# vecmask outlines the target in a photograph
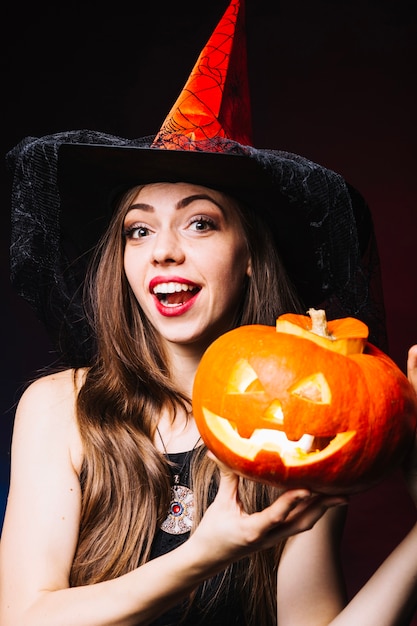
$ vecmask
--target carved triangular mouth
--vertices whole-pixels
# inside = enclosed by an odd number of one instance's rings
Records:
[[[254,430],[250,437],[242,437],[229,421],[203,407],[202,411],[208,428],[215,437],[223,443],[227,442],[227,447],[232,453],[253,461],[261,450],[276,453],[286,466],[314,463],[323,458],[333,454],[338,449],[343,447],[355,435],[357,431],[348,431],[336,434],[332,437],[319,438],[306,433],[297,441],[290,441],[284,432],[274,429],[263,428]]]

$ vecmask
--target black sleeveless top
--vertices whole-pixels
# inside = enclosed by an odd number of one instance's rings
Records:
[[[243,611],[241,598],[238,592],[239,586],[238,581],[229,592],[223,602],[219,603],[205,615],[204,610],[217,590],[220,575],[211,579],[204,592],[199,590],[190,608],[187,602],[180,603],[151,623],[149,626],[244,626],[246,622]],[[153,544],[151,555],[151,559],[171,551],[186,541],[191,533],[177,534],[170,534],[158,529]],[[189,452],[167,454],[170,461],[174,463],[173,473],[181,470],[182,477],[181,484],[189,485],[188,479],[191,456]],[[164,575],[163,570],[160,577]]]

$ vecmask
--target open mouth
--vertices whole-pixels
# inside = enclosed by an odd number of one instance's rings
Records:
[[[168,307],[174,307],[183,305],[190,301],[200,290],[199,286],[176,282],[168,282],[166,283],[160,283],[154,286],[152,291],[162,305]]]

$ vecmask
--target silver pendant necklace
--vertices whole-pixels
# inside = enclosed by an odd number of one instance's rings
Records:
[[[200,441],[201,437],[199,436],[191,451],[188,452],[182,465],[176,472],[173,477],[173,484],[171,487],[171,499],[167,516],[160,527],[164,532],[175,535],[187,533],[191,530],[193,520],[194,502],[194,496],[192,490],[188,487],[181,484],[182,474],[194,451]],[[158,427],[156,428],[166,456],[168,456],[167,450]]]

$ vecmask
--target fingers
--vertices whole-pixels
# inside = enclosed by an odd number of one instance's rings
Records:
[[[335,506],[347,504],[347,499],[342,497],[328,496],[316,494],[312,494],[306,490],[291,490],[284,493],[267,509],[258,515],[269,513],[262,526],[262,532],[268,534],[268,538],[274,542],[305,531],[311,529],[315,524],[324,514],[328,509]]]
[[[417,344],[411,347],[408,352],[407,369],[408,377],[417,394]]]

